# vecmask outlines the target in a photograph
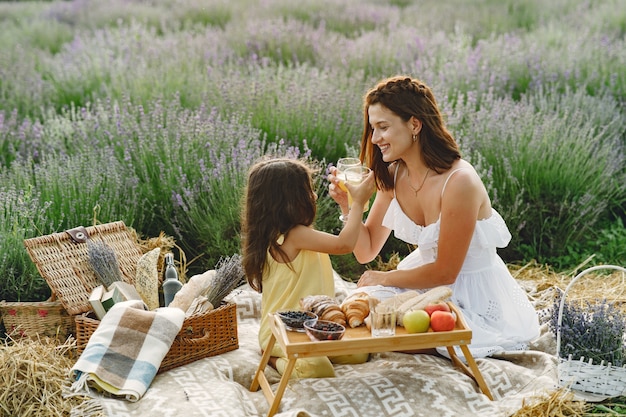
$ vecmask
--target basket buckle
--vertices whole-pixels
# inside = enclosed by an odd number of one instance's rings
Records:
[[[72,229],[66,230],[66,232],[71,238],[75,243],[84,243],[88,240],[89,236],[85,227],[81,226],[79,226]]]

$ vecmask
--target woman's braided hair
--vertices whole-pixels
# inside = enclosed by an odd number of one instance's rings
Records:
[[[407,121],[413,116],[422,122],[422,128],[418,135],[418,139],[425,165],[437,172],[441,172],[449,169],[453,162],[461,157],[460,151],[454,138],[447,129],[433,93],[429,87],[417,79],[406,76],[396,76],[384,80],[379,83],[364,96],[364,129],[361,144],[361,159],[368,162],[371,168],[375,171],[378,187],[385,190],[393,189],[393,178],[388,169],[389,162],[384,162],[379,148],[371,143],[373,130],[369,123],[368,108],[374,104],[380,104],[399,116],[402,120]]]

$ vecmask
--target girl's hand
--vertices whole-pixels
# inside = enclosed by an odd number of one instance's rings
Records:
[[[348,201],[347,192],[341,189],[339,185],[339,180],[336,175],[336,167],[331,167],[330,169],[331,173],[327,176],[329,183],[329,194],[334,201],[341,207],[342,212],[347,213],[348,211]]]
[[[385,285],[384,280],[385,282],[385,276],[389,272],[368,270],[363,273],[360,278],[357,284],[357,287],[370,286],[381,285]]]

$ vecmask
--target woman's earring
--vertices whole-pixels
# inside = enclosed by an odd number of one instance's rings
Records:
[[[417,134],[413,134],[412,137],[412,141],[415,142],[417,141],[418,137],[418,135]]]

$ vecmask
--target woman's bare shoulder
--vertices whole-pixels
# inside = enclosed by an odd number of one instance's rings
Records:
[[[472,164],[465,160],[459,158],[452,166],[444,176],[444,177],[449,178],[449,183],[455,178],[455,182],[461,182],[467,185],[478,182],[479,183],[483,183],[475,168]]]
[[[448,202],[457,201],[463,202],[463,204],[469,204],[470,201],[474,201],[480,209],[481,218],[490,212],[491,208],[491,203],[485,186],[482,180],[472,164],[464,160],[459,160],[448,173],[455,173],[449,179],[442,196],[443,200]]]

